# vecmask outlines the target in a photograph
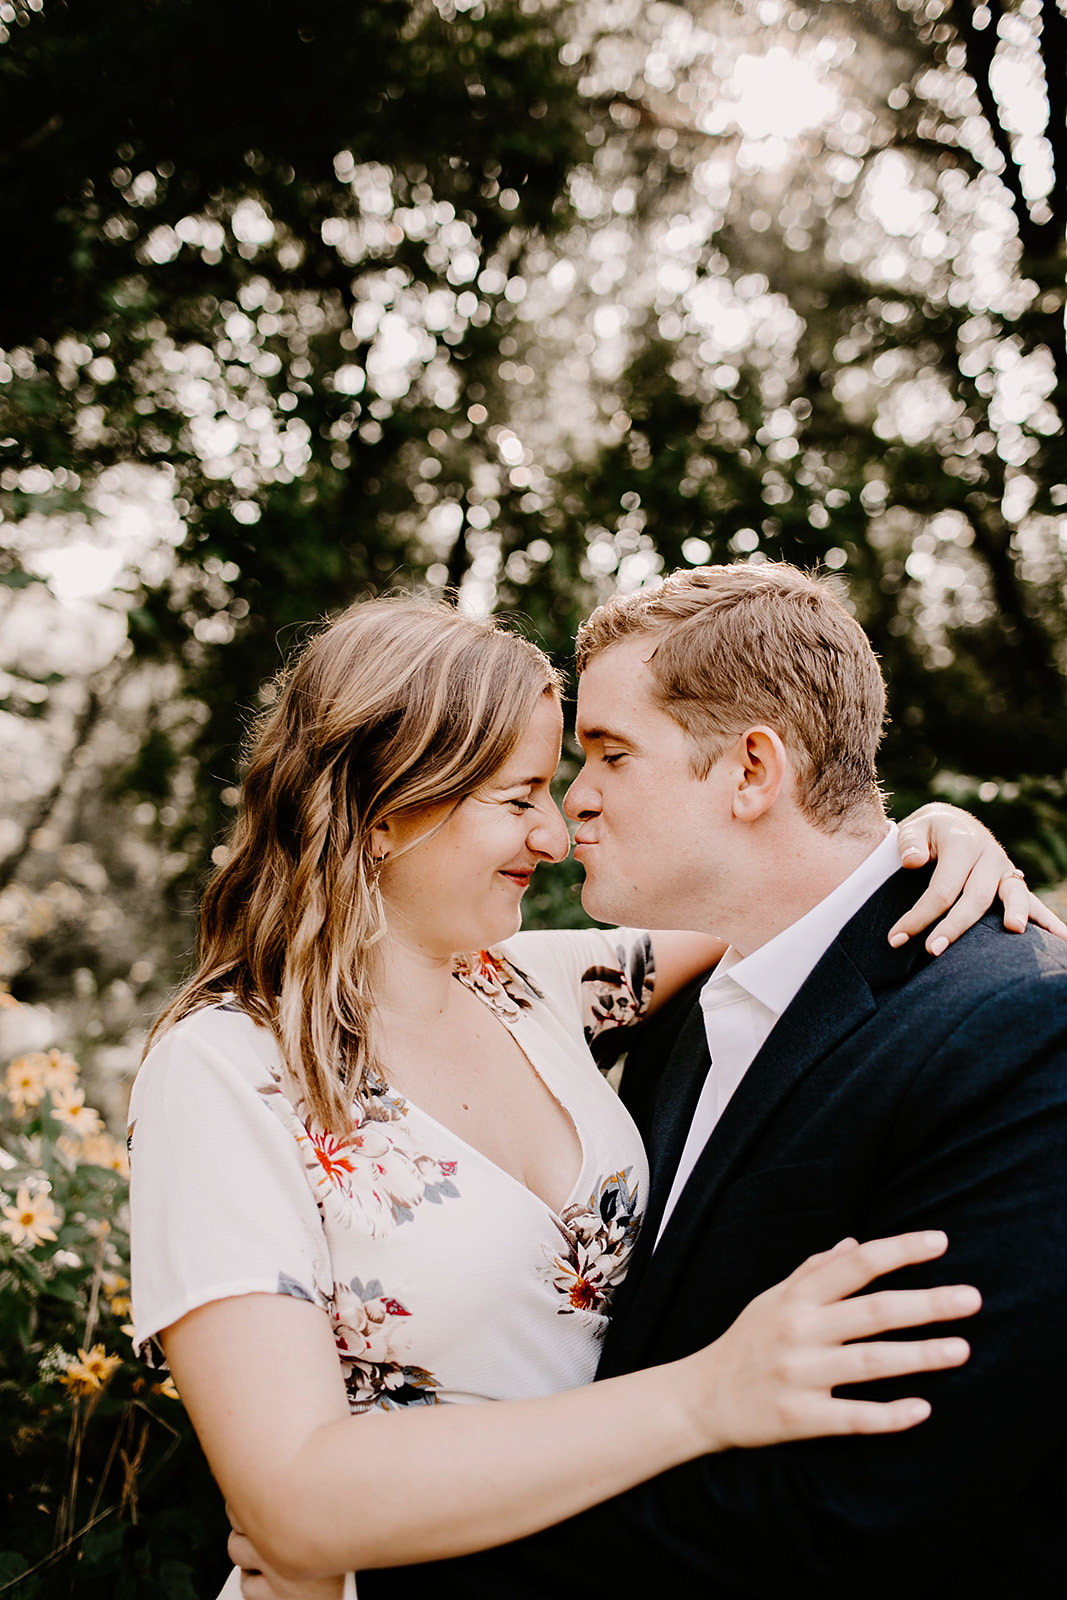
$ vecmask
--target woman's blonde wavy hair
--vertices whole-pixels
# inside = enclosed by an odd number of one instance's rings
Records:
[[[467,618],[449,607],[401,598],[360,602],[314,637],[280,678],[276,701],[260,716],[248,750],[240,807],[228,843],[228,855],[207,883],[201,907],[197,969],[151,1030],[149,1044],[184,1017],[230,993],[249,1015],[272,1029],[304,1109],[324,1128],[347,1126],[353,1098],[366,1076],[380,1068],[375,1043],[373,987],[376,947],[386,929],[369,839],[376,824],[409,808],[459,800],[485,783],[510,757],[542,696],[559,693],[559,677],[537,646],[491,622]]]

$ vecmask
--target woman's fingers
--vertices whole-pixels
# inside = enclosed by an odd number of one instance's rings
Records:
[[[932,808],[928,806],[918,810],[897,826],[897,842],[902,864],[912,869],[926,864],[931,858],[931,838],[932,828],[929,814]]]
[[[833,1337],[843,1342],[872,1338],[894,1330],[925,1326],[930,1323],[971,1317],[981,1309],[981,1295],[973,1286],[955,1285],[929,1289],[883,1291],[842,1301],[833,1313],[829,1326]]]
[[[1024,878],[997,840],[974,818],[934,805],[925,807],[901,824],[898,831],[901,860],[905,867],[920,867],[933,858],[937,862],[929,885],[914,907],[891,928],[887,939],[896,947],[927,929],[925,948],[935,956],[940,954],[987,911],[999,897],[1003,907],[1003,924],[1009,932],[1023,932],[1030,921],[1067,941],[1067,924],[1029,891]]]
[[[1003,906],[1003,923],[1006,930],[1013,932],[1024,932],[1029,917],[1030,905],[1030,893],[1023,875],[1009,863],[998,883],[996,894]]]
[[[918,1341],[814,1346],[802,1353],[795,1351],[781,1378],[774,1424],[765,1436],[737,1442],[759,1444],[784,1439],[857,1432],[874,1433],[898,1431],[918,1424],[930,1414],[929,1403],[913,1399],[882,1402],[834,1398],[832,1391],[837,1388],[960,1367],[969,1358],[970,1348],[966,1340],[951,1337]]]
[[[1000,847],[996,845],[996,854],[983,855],[962,883],[957,898],[953,899],[953,885],[960,883],[957,870],[939,881],[940,862],[927,889],[916,903],[890,930],[888,940],[896,948],[929,927],[925,948],[933,955],[939,955],[982,916],[999,897],[1003,907],[1003,921],[1006,931],[1022,933],[1030,922],[1067,941],[1067,924],[1032,892]],[[904,860],[905,865],[921,865],[927,857]]]
[[[1009,857],[992,834],[974,818],[950,808],[935,804],[924,807],[899,827],[899,842],[902,864],[907,867],[921,866],[934,857],[936,864],[929,886],[915,906],[892,927],[888,937],[895,947],[928,928],[926,949],[937,956],[990,908],[999,893],[1005,894],[1006,927],[1021,932],[1029,909],[1018,890],[1019,879],[1010,877],[1014,870]]]
[[[1011,868],[1010,860],[995,841],[991,840],[981,857],[962,876],[959,865],[946,855],[939,859],[929,885],[914,907],[894,925],[889,934],[890,942],[897,945],[926,928],[930,929],[925,942],[926,949],[933,955],[938,955],[980,919],[994,902],[1001,885],[1018,884],[1020,880],[1004,877]],[[967,837],[967,847],[973,861],[973,838]]]
[[[791,1281],[798,1282],[817,1271],[833,1258],[848,1251],[858,1248],[858,1240],[853,1237],[846,1237],[839,1241],[829,1250],[815,1254],[807,1258],[791,1275]]]
[[[877,1434],[905,1431],[926,1420],[932,1411],[928,1401],[915,1397],[884,1403],[857,1401],[829,1401],[827,1409],[826,1426],[817,1430],[824,1435]]]
[[[1010,862],[997,843],[991,840],[989,849],[973,867],[946,915],[932,927],[925,941],[925,947],[930,954],[938,955],[978,921],[995,902],[1005,873],[1010,869]],[[956,881],[956,873],[946,882],[945,892],[951,893],[950,885]],[[939,867],[935,869],[930,888],[936,886]]]
[[[951,880],[958,886],[954,891],[933,879],[913,907],[893,925],[888,934],[888,942],[895,947],[902,946],[909,939],[930,928],[925,944],[931,954],[938,955],[987,910],[996,893],[997,881],[995,875],[983,890],[979,879],[972,881],[973,875],[965,880]]]
[[[948,1248],[947,1236],[939,1230],[926,1230],[863,1243],[848,1251],[832,1252],[811,1272],[805,1271],[808,1262],[787,1280],[791,1285],[803,1285],[804,1297],[825,1305],[857,1293],[876,1278],[908,1266],[936,1259]]]
[[[1067,924],[1034,894],[1027,890],[1023,880],[1005,880],[1001,887],[1001,891],[1005,906],[1005,926],[1008,926],[1008,901],[1004,896],[1003,891],[1009,881],[1015,886],[1011,892],[1016,893],[1025,892],[1027,912],[1031,922],[1060,938],[1067,940]]]
[[[829,1390],[845,1386],[952,1368],[963,1365],[971,1355],[968,1341],[958,1337],[942,1337],[924,1340],[876,1342],[831,1346],[813,1355],[805,1380],[812,1388]]]
[[[982,1304],[977,1289],[962,1284],[918,1289],[885,1288],[861,1294],[879,1276],[940,1258],[949,1245],[945,1233],[930,1229],[858,1244],[851,1238],[804,1262],[789,1278],[754,1299],[717,1343],[692,1360],[703,1361],[714,1351],[710,1396],[714,1419],[710,1436],[743,1447],[835,1433],[895,1431],[918,1424],[930,1411],[923,1401],[856,1402],[834,1398],[834,1388],[956,1367],[969,1359],[969,1343],[955,1334],[914,1340],[885,1339],[884,1335],[974,1315]]]

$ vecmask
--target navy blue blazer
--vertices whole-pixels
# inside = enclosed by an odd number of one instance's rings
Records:
[[[883,1595],[1062,1596],[1067,1578],[1067,947],[1038,930],[1008,936],[992,913],[935,961],[916,942],[891,950],[885,932],[915,899],[916,873],[899,873],[871,898],[828,950],[768,1039],[713,1131],[655,1252],[650,1249],[708,1064],[701,1012],[652,1020],[625,1070],[646,1117],[653,1176],[649,1212],[604,1350],[599,1378],[679,1358],[716,1338],[755,1296],[846,1234],[868,1239],[926,1227],[945,1228],[951,1241],[946,1258],[896,1276],[900,1286],[967,1281],[981,1288],[985,1304],[978,1319],[932,1331],[962,1333],[972,1341],[972,1360],[954,1371],[856,1388],[871,1399],[922,1392],[933,1404],[931,1419],[905,1434],[818,1440],[703,1457],[526,1540],[457,1560],[360,1575],[360,1600],[407,1595],[529,1597],[580,1591],[709,1596]]]

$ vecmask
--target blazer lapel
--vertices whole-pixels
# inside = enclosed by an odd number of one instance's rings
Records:
[[[693,1004],[663,1068],[657,1090],[655,1108],[647,1140],[652,1170],[648,1203],[637,1240],[628,1263],[626,1278],[616,1295],[600,1367],[602,1376],[615,1342],[616,1329],[630,1327],[630,1317],[638,1315],[638,1305],[630,1311],[630,1298],[636,1293],[640,1305],[643,1292],[642,1282],[659,1228],[660,1221],[710,1062],[703,1021],[703,1013],[698,1001]]]
[[[669,1056],[659,1084],[648,1140],[652,1171],[648,1218],[655,1212],[657,1224],[672,1183],[707,1074],[710,1062],[702,1009],[698,1000],[693,1006]]]
[[[623,1340],[630,1351],[647,1337],[667,1306],[671,1290],[707,1217],[753,1144],[802,1078],[877,1010],[876,992],[887,984],[904,982],[919,959],[930,959],[914,941],[897,951],[887,945],[884,932],[914,901],[921,874],[899,872],[868,901],[819,962],[758,1053],[707,1142],[677,1202],[658,1247],[651,1249],[704,1076],[700,1072],[680,1125],[668,1110],[663,1116],[664,1149],[656,1147],[661,1125],[658,1109],[649,1135],[656,1176],[645,1226],[650,1235],[636,1265],[639,1284],[628,1298]]]
[[[735,1092],[698,1159],[671,1216],[652,1266],[668,1271],[683,1262],[693,1238],[749,1150],[794,1087],[822,1059],[874,1013],[876,1006],[869,984],[842,948],[835,944],[776,1025]]]

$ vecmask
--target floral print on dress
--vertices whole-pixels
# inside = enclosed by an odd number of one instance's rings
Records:
[[[437,1382],[431,1372],[404,1361],[409,1349],[408,1333],[404,1325],[411,1313],[398,1299],[386,1293],[377,1278],[364,1285],[357,1276],[349,1285],[335,1284],[329,1308],[336,1346],[343,1369],[350,1408],[356,1414],[373,1408],[396,1409],[415,1404],[437,1404]]]
[[[582,1312],[606,1316],[614,1292],[625,1276],[629,1256],[642,1220],[638,1211],[638,1185],[631,1180],[632,1169],[628,1167],[601,1180],[586,1204],[576,1203],[566,1208],[556,1221],[565,1244],[543,1271],[562,1299],[557,1314],[566,1315]]]
[[[413,1220],[415,1209],[426,1200],[439,1205],[444,1198],[457,1198],[460,1191],[453,1180],[456,1162],[441,1162],[386,1132],[380,1123],[361,1122],[343,1137],[320,1132],[313,1124],[296,1136],[304,1154],[308,1177],[320,1207],[346,1223],[361,1222],[375,1238]]]
[[[544,999],[542,993],[526,975],[494,949],[490,949],[456,956],[453,965],[453,975],[468,988],[481,997],[503,1022],[514,1022],[522,1011],[529,1010],[533,1001]]]
[[[298,1105],[290,1126],[302,1155],[308,1181],[322,1214],[345,1228],[362,1227],[373,1237],[380,1237],[413,1220],[416,1209],[425,1202],[439,1204],[460,1195],[455,1180],[457,1161],[438,1159],[416,1148],[406,1124],[407,1104],[377,1080],[372,1080],[354,1104],[352,1127],[342,1134],[324,1130],[312,1119],[302,1117],[303,1105]],[[267,1098],[278,1096],[282,1109],[290,1108],[278,1082],[274,1080],[259,1091]]]
[[[583,972],[581,979],[584,1019],[584,1032],[587,1045],[607,1030],[632,1024],[646,1012],[654,989],[655,969],[652,941],[647,933],[634,943],[628,963],[623,945],[616,945],[617,966],[593,966]]]

